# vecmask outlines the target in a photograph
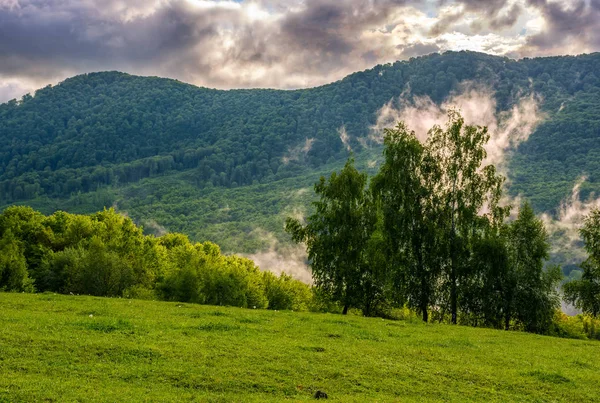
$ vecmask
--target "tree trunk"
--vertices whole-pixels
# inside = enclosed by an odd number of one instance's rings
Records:
[[[451,304],[452,324],[457,324],[457,292],[456,275],[454,265],[454,259],[452,259],[451,276],[451,292],[450,294]]]
[[[505,296],[504,311],[504,326],[505,330],[509,330],[511,317],[512,295],[510,296]]]
[[[363,312],[363,316],[368,317],[372,316],[371,315],[371,304],[370,300],[367,300],[367,302],[365,302]]]
[[[418,271],[421,275],[421,300],[420,302],[422,314],[422,318],[424,322],[428,322],[428,298],[429,294],[428,292],[426,279],[424,274],[423,265],[422,253],[420,247],[417,251],[417,257]]]
[[[455,194],[456,188],[456,179],[455,177],[453,183],[452,198],[453,196],[451,215],[452,213],[451,222],[450,252],[451,268],[450,278],[451,282],[451,291],[450,296],[451,302],[451,306],[452,324],[457,324],[457,292],[455,258],[456,249],[455,240],[456,227],[455,218],[456,198]]]

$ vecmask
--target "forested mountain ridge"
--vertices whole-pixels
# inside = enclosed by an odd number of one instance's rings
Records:
[[[281,192],[285,178],[309,177],[346,159],[350,148],[360,157],[365,149],[361,140],[368,136],[382,106],[409,88],[413,96],[427,96],[437,103],[442,102],[465,81],[480,83],[494,91],[498,111],[509,109],[518,98],[533,93],[540,97],[546,118],[519,148],[510,161],[510,192],[528,197],[537,211],[552,211],[567,194],[579,176],[586,174],[588,178],[582,189],[582,197],[600,189],[600,80],[597,72],[600,65],[600,54],[515,60],[471,52],[447,52],[374,67],[321,87],[297,90],[216,90],[196,87],[173,80],[153,77],[139,77],[117,72],[92,73],[71,78],[55,86],[38,90],[35,95],[0,105],[0,204],[29,203],[46,211],[56,208],[96,211],[100,205],[121,201],[127,206],[127,196],[137,197],[136,189],[145,188],[144,197],[128,206],[134,218],[138,209],[145,209],[144,218],[153,215],[146,207],[150,198],[169,207],[158,222],[183,231],[178,222],[194,225],[180,217],[191,214],[187,198],[197,198],[207,194],[231,194],[229,189],[245,186],[253,190],[271,182]],[[167,184],[174,179],[187,191],[183,192]],[[224,217],[204,224],[217,225],[232,218]],[[339,132],[343,127],[349,137],[342,139]],[[273,201],[262,209],[272,213]],[[377,147],[369,153],[380,153]]]

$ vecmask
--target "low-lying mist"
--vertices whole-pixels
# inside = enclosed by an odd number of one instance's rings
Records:
[[[544,117],[539,108],[540,99],[533,94],[518,99],[515,104],[510,110],[498,112],[495,94],[491,89],[468,82],[459,85],[460,90],[450,95],[448,99],[440,105],[435,104],[428,96],[419,96],[411,97],[409,89],[405,90],[397,99],[392,99],[379,110],[376,123],[372,128],[371,140],[381,142],[383,138],[383,129],[395,126],[397,122],[404,121],[408,127],[416,133],[421,142],[426,140],[430,129],[435,125],[443,126],[447,121],[448,112],[453,109],[459,110],[466,123],[470,125],[486,126],[490,135],[490,139],[486,147],[487,155],[484,164],[494,164],[500,172],[507,176],[508,170],[506,165],[507,157],[521,143],[527,140],[529,136]]]
[[[285,244],[281,242],[271,233],[257,228],[254,232],[257,232],[269,242],[269,248],[250,254],[241,254],[241,256],[246,257],[254,261],[256,265],[263,270],[267,270],[277,274],[285,273],[293,277],[306,283],[312,283],[312,275],[307,263],[307,255],[305,245]]]
[[[553,252],[557,253],[569,250],[570,260],[564,263],[571,264],[580,264],[586,257],[579,231],[583,223],[584,218],[595,208],[600,208],[600,198],[596,198],[592,195],[586,200],[581,200],[580,193],[581,187],[586,180],[586,176],[582,176],[576,182],[573,187],[570,195],[561,202],[558,212],[555,217],[545,212],[541,217],[552,239]]]

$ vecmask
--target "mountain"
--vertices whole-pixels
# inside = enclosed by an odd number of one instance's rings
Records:
[[[312,196],[310,188],[319,176],[339,167],[352,151],[360,166],[369,169],[381,152],[378,145],[367,142],[382,106],[409,90],[411,98],[426,96],[439,105],[467,82],[483,85],[494,94],[497,113],[509,110],[524,96],[535,94],[545,118],[511,156],[508,166],[509,192],[530,199],[537,211],[553,213],[581,175],[588,177],[581,189],[581,198],[600,190],[600,54],[515,60],[471,52],[446,52],[375,67],[321,87],[296,90],[217,90],[197,87],[169,79],[134,76],[118,72],[93,73],[77,76],[0,106],[0,207],[12,204],[29,204],[45,212],[60,209],[86,213],[115,204],[151,231],[174,230],[186,232],[194,239],[216,241],[227,251],[251,252],[271,247],[282,235],[283,216],[305,213]]]

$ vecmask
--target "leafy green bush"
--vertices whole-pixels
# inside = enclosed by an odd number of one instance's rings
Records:
[[[264,272],[263,277],[265,286],[265,290],[268,301],[268,308],[275,310],[284,310],[305,311],[309,309],[313,295],[309,287],[305,284],[284,273],[278,277],[269,272]]]
[[[578,339],[591,339],[600,340],[600,320],[588,315],[580,314],[573,316],[568,316],[560,311],[556,311],[553,321],[550,334],[554,336]]]
[[[147,299],[161,298],[168,300],[238,307],[307,310],[312,296],[309,286],[287,276],[276,277],[269,273],[263,273],[250,259],[222,254],[219,246],[211,242],[193,243],[183,234],[167,234],[161,237],[146,235],[128,218],[118,214],[111,209],[89,215],[76,215],[58,212],[46,217],[28,207],[16,206],[5,209],[0,216],[0,290],[15,291],[33,291],[33,284],[40,291]]]
[[[14,236],[11,231],[7,231],[0,239],[0,291],[13,291],[34,292],[33,284],[28,275],[26,262],[21,244]]]

